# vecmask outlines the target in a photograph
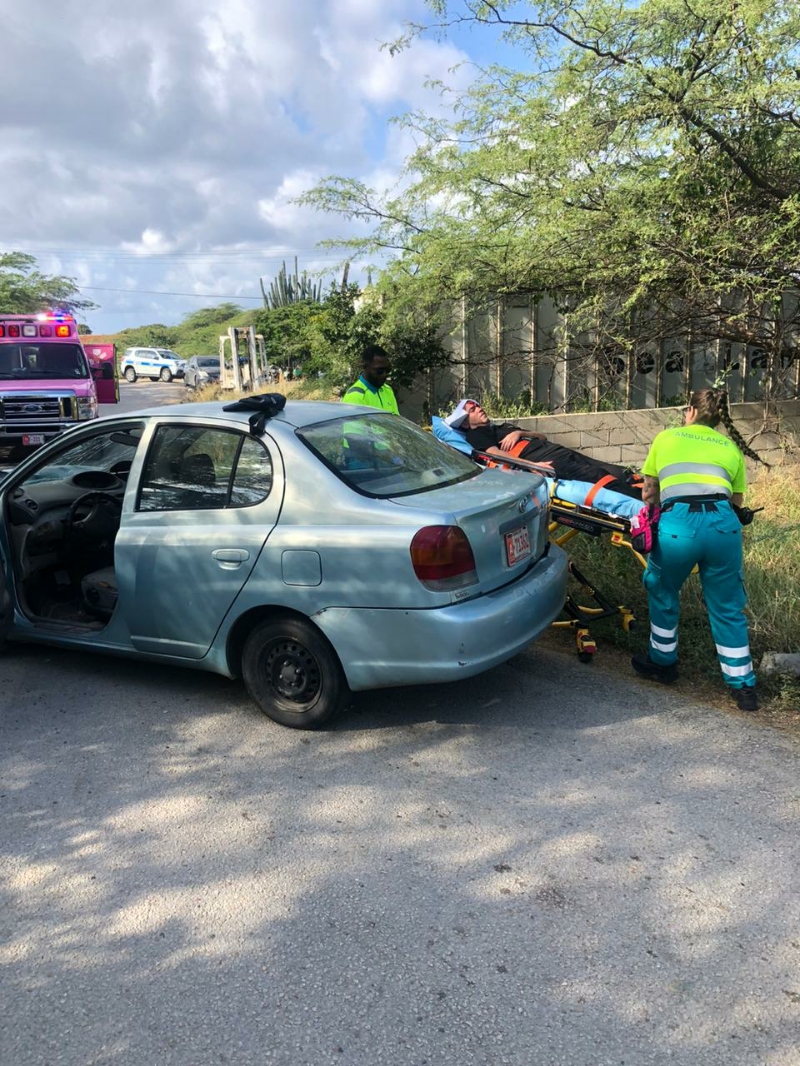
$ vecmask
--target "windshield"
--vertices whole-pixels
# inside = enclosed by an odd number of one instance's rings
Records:
[[[48,460],[24,481],[23,485],[46,481],[62,481],[86,470],[95,471],[99,470],[121,473],[129,470],[144,429],[143,423],[132,423],[112,432],[100,432],[87,439],[83,439],[69,448],[59,451],[56,456]]]
[[[464,455],[442,444],[431,435],[400,416],[389,413],[348,417],[310,426],[298,431],[298,435],[340,478],[361,494],[382,498],[402,496],[436,489],[474,477],[480,472],[479,467]]]
[[[159,355],[164,358],[182,361],[182,358],[175,352],[171,350],[167,349],[156,349]]]
[[[79,344],[63,343],[33,342],[31,343],[5,344],[0,345],[0,378],[41,378],[45,379],[86,378],[90,376],[84,353]]]
[[[201,357],[196,360],[198,366],[204,368],[214,368],[219,369],[219,359],[214,357]]]

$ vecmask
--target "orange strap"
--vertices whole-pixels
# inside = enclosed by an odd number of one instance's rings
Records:
[[[521,454],[527,447],[531,440],[523,438],[516,443],[507,453],[510,457],[517,458],[521,458]],[[502,456],[498,455],[493,461],[489,460],[486,465],[490,467],[503,466]]]
[[[607,474],[596,482],[590,489],[585,498],[583,505],[589,507],[591,506],[596,496],[600,489],[617,480],[614,475]]]
[[[530,439],[522,438],[509,450],[509,455],[515,458],[522,458],[522,452],[527,448],[530,443]]]

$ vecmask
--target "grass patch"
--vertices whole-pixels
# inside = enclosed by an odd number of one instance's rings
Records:
[[[744,563],[751,645],[756,668],[765,652],[795,652],[800,650],[800,493],[796,470],[775,470],[762,473],[748,490],[747,505],[765,508],[744,532]],[[574,539],[569,546],[570,556],[610,600],[628,605],[636,613],[638,624],[633,634],[626,634],[613,617],[593,624],[592,631],[601,642],[607,641],[627,651],[646,651],[648,636],[647,596],[641,582],[642,569],[628,550],[611,548],[607,540],[595,540],[585,536]],[[720,690],[721,677],[698,575],[690,575],[681,593],[680,654],[682,675],[710,690]],[[759,687],[769,710],[800,713],[800,680],[759,677]]]
[[[258,393],[278,393],[294,400],[338,401],[340,397],[336,391],[318,380],[301,380],[266,384],[258,389]],[[217,385],[211,384],[195,390],[186,389],[182,402],[215,402],[220,401],[233,402],[238,398],[253,395],[252,390],[243,390],[238,392],[234,389],[223,389]]]

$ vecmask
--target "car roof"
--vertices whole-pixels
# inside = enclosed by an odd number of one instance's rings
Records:
[[[347,416],[381,415],[380,409],[335,402],[311,401],[289,401],[279,414],[268,419],[267,425],[280,431],[280,427],[293,430],[321,422],[333,420]],[[237,401],[232,398],[224,401],[197,403],[182,403],[125,412],[125,419],[139,416],[167,418],[195,417],[209,419],[233,420],[247,426],[254,410],[224,411],[225,407]]]

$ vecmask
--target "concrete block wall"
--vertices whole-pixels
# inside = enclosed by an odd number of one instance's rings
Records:
[[[545,433],[549,439],[603,461],[628,466],[640,466],[644,461],[651,441],[660,430],[681,423],[682,408],[657,408],[601,413],[549,415],[512,420],[522,428]],[[731,407],[734,423],[748,444],[773,466],[788,466],[800,464],[800,399],[777,403],[777,416],[765,424],[762,404],[755,403],[735,404]]]

